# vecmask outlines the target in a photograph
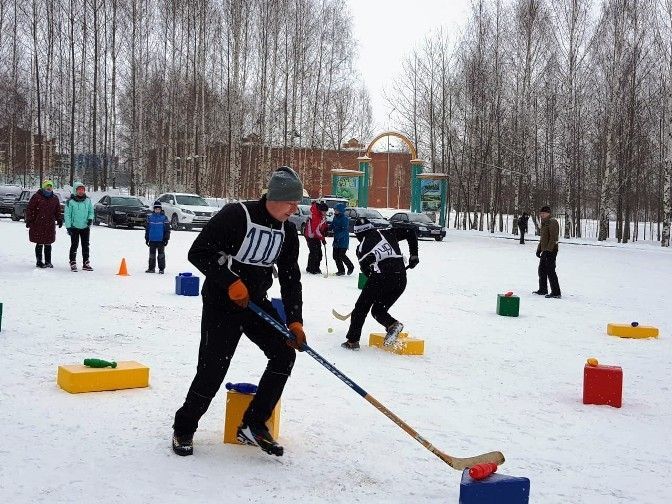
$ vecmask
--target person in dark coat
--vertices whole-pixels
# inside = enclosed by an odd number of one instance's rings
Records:
[[[333,233],[333,256],[337,269],[336,275],[341,276],[345,275],[345,267],[347,267],[347,274],[351,275],[354,269],[354,265],[347,256],[349,244],[349,220],[345,213],[345,203],[338,203],[334,209],[334,216],[330,226]]]
[[[284,450],[272,437],[265,424],[280,398],[295,362],[295,350],[302,350],[306,342],[302,321],[302,295],[301,274],[298,264],[299,244],[297,228],[288,219],[297,209],[303,194],[303,186],[297,174],[290,167],[281,167],[272,174],[267,193],[260,200],[226,204],[204,227],[189,250],[188,259],[206,276],[202,291],[203,306],[197,371],[182,407],[176,412],[173,428],[173,449],[177,455],[191,455],[193,451],[193,436],[199,421],[222,384],[240,339],[243,333],[263,351],[268,360],[266,368],[259,382],[257,391],[243,417],[236,436],[241,443],[257,446],[269,454],[281,456]],[[272,284],[276,265],[288,329],[296,339],[289,341],[247,307],[251,300],[277,320],[282,320],[266,296]]]
[[[524,236],[528,229],[528,225],[529,215],[527,212],[523,212],[521,216],[518,217],[517,223],[520,235],[520,244],[525,244]]]
[[[147,216],[145,235],[145,242],[149,249],[148,269],[144,272],[149,273],[155,273],[155,270],[158,251],[158,265],[160,274],[164,274],[166,264],[165,259],[165,248],[168,244],[171,230],[170,226],[170,222],[167,218],[162,208],[161,202],[157,201],[153,204],[153,212]]]
[[[309,250],[308,262],[306,271],[311,274],[321,274],[320,266],[322,259],[322,245],[326,245],[326,236],[328,228],[326,217],[326,213],[328,209],[327,203],[315,201],[311,205],[310,212],[310,216],[306,224],[304,234]]]
[[[55,241],[56,235],[56,224],[60,229],[63,224],[63,218],[59,198],[53,193],[53,182],[50,180],[45,180],[42,184],[41,189],[36,192],[31,198],[27,207],[25,216],[26,226],[29,230],[29,240],[35,244],[36,267],[41,268],[54,268],[51,261],[52,245]],[[43,260],[43,249],[44,251],[44,263]]]
[[[403,324],[390,315],[388,311],[405,290],[407,282],[406,269],[398,241],[404,240],[408,242],[410,255],[408,267],[413,268],[419,264],[417,237],[414,230],[403,228],[390,228],[377,231],[367,218],[358,218],[354,227],[355,236],[360,241],[356,252],[362,272],[367,276],[367,281],[355,304],[345,342],[341,346],[347,349],[356,350],[360,347],[359,342],[363,325],[370,309],[374,319],[386,328],[385,346],[392,346],[403,329]]]
[[[538,269],[539,285],[539,289],[533,294],[543,295],[547,298],[561,298],[561,292],[556,271],[556,260],[558,252],[559,232],[559,224],[557,220],[552,217],[550,206],[543,206],[539,212],[541,224],[539,244],[537,248],[536,255],[540,260]],[[551,290],[548,294],[548,284],[550,283]]]

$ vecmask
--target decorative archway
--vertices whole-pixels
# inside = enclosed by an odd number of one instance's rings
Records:
[[[381,139],[390,136],[400,139],[408,148],[411,154],[412,162],[417,159],[417,153],[415,148],[413,144],[410,139],[401,133],[393,131],[386,131],[376,136],[369,144],[367,148],[366,157],[371,157],[371,151],[375,143]]]

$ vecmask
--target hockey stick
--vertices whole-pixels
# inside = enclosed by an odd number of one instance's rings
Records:
[[[332,315],[336,318],[342,321],[349,319],[352,314],[352,312],[351,312],[347,314],[343,315],[339,313],[334,309],[332,309]]]
[[[328,262],[327,253],[326,242],[323,242],[324,251],[325,263],[325,272],[323,275],[324,278],[327,278],[329,276],[328,267]]]
[[[308,354],[381,412],[427,449],[454,469],[461,470],[482,463],[489,463],[502,464],[505,459],[502,453],[498,451],[494,451],[471,457],[461,458],[451,456],[439,450],[407,424],[358,385],[305,343],[302,349]],[[248,307],[256,314],[289,340],[293,341],[294,337],[285,326],[273,318],[253,302],[249,302]]]

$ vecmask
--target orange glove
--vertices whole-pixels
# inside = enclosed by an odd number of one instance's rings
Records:
[[[306,336],[301,323],[297,321],[292,323],[288,326],[291,333],[295,336],[295,340],[287,340],[287,344],[291,347],[299,351],[303,351],[303,347],[306,343]]]
[[[246,308],[249,302],[249,295],[248,290],[244,283],[239,278],[228,287],[228,294],[230,298],[234,303],[243,308]]]

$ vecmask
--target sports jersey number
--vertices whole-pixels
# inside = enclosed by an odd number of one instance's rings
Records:
[[[248,232],[245,238],[244,243],[248,245],[240,262],[250,264],[258,264],[264,266],[270,266],[274,264],[279,254],[283,241],[283,232],[275,230],[271,231],[255,227],[252,227]]]
[[[383,240],[376,245],[372,250],[375,255],[376,259],[376,263],[384,259],[397,256],[390,243],[385,240]]]

